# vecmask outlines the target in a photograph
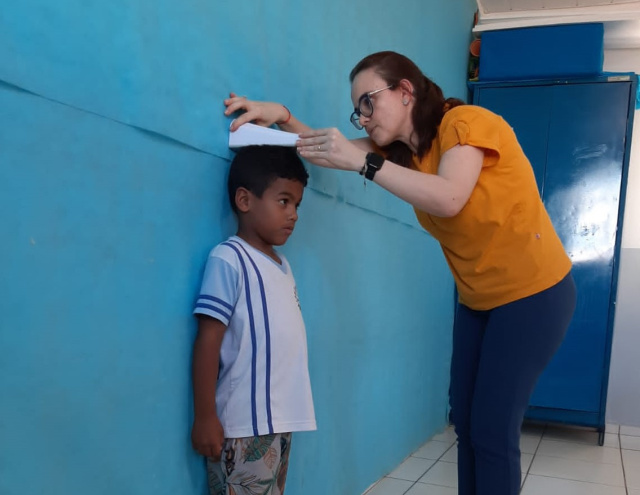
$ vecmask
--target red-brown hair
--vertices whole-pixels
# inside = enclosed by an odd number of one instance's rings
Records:
[[[401,80],[406,79],[413,85],[415,104],[411,115],[414,132],[418,138],[417,154],[420,159],[429,151],[445,112],[451,108],[465,103],[461,100],[454,98],[445,99],[441,88],[431,80],[425,76],[415,63],[405,56],[392,51],[382,51],[370,55],[362,59],[351,71],[349,78],[351,84],[358,73],[371,68],[389,85],[397,87]],[[396,141],[383,148],[389,160],[406,167],[410,166],[413,154],[406,144]]]

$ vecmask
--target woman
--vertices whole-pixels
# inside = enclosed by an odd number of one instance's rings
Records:
[[[465,495],[513,495],[519,493],[521,480],[519,440],[523,418],[537,379],[562,342],[575,307],[575,285],[570,272],[571,263],[541,201],[532,169],[511,128],[502,118],[485,109],[443,97],[441,89],[427,78],[410,59],[393,52],[379,52],[363,58],[350,73],[353,125],[367,132],[368,138],[349,141],[336,128],[313,130],[294,118],[286,107],[275,103],[251,101],[233,94],[225,102],[227,115],[242,109],[231,130],[250,120],[262,125],[277,124],[284,130],[301,134],[297,152],[311,163],[325,167],[357,172],[411,204],[421,225],[439,241],[453,275],[459,295],[454,328],[450,397],[452,417],[458,439],[458,465],[459,493]]]

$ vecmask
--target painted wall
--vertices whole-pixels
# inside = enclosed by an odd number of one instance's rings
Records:
[[[640,427],[640,339],[638,324],[640,317],[640,308],[638,304],[640,296],[640,196],[640,120],[640,108],[635,113],[623,229],[613,341],[607,405],[607,422]],[[640,73],[640,47],[633,48],[605,50],[604,71],[620,71]]]
[[[314,126],[337,125],[351,137],[348,71],[364,54],[382,49],[394,49],[410,56],[452,96],[465,96],[466,51],[474,5],[472,0],[405,1],[401,7],[380,1],[328,2],[306,6],[282,0],[266,2],[103,2],[14,0],[3,2],[0,14],[0,255],[5,262],[0,279],[0,494],[204,494],[204,462],[190,450],[189,432],[192,415],[189,364],[195,325],[190,313],[208,250],[234,231],[235,222],[226,201],[225,185],[229,153],[222,101],[229,91],[285,102],[299,118]],[[445,425],[454,286],[437,244],[417,227],[409,207],[372,185],[364,188],[358,176],[313,168],[294,236],[283,250],[294,268],[308,331],[311,374],[319,431],[295,435],[287,490],[308,495],[359,494]]]

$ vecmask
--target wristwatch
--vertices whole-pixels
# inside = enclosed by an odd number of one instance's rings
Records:
[[[373,180],[376,173],[382,166],[386,158],[378,154],[371,152],[367,153],[365,163],[360,172],[359,173],[369,180]]]

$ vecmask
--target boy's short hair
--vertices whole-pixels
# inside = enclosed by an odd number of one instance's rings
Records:
[[[245,188],[258,197],[262,197],[263,192],[277,179],[281,178],[295,180],[306,186],[309,175],[294,148],[280,146],[264,145],[262,146],[249,146],[240,148],[231,163],[228,180],[228,191],[231,208],[234,212],[238,212],[235,200],[236,190],[241,187]]]

